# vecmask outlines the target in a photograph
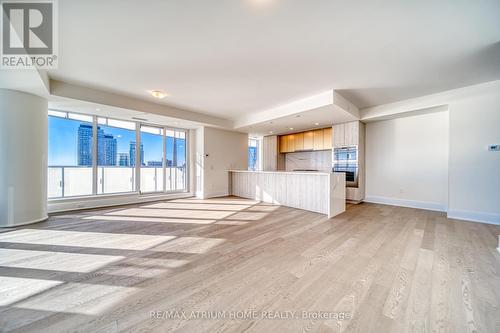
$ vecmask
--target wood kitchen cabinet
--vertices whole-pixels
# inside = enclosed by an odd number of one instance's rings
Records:
[[[294,149],[295,151],[299,151],[304,150],[304,133],[302,132],[303,133],[298,133],[293,135],[294,137]]]
[[[347,146],[351,146],[358,145],[359,143],[359,124],[358,120],[353,122],[345,123],[345,145]]]
[[[280,136],[279,139],[279,152],[282,153],[286,153],[288,149],[287,145],[288,137],[289,136]]]
[[[312,131],[306,131],[308,132],[304,132],[303,145],[303,149],[306,150],[313,150],[314,148],[314,132]]]
[[[360,131],[360,123],[361,122],[357,121],[347,123],[337,124],[333,126],[334,146],[335,148],[350,146],[354,146],[359,145],[360,139],[359,141]]]
[[[332,129],[331,127],[329,128],[325,128],[323,131],[323,150],[333,149],[332,148]]]
[[[326,129],[321,129],[297,133],[287,135],[283,135],[279,137],[279,153],[286,153],[298,151],[309,151],[328,150],[332,149],[332,128],[324,128]]]
[[[295,150],[295,135],[293,134],[289,134],[291,135],[287,135],[287,152],[294,152]]]
[[[318,129],[320,130],[314,130],[313,133],[313,150],[323,150],[323,147],[324,133],[323,129]]]
[[[341,123],[343,124],[335,124],[333,127],[333,144],[335,148],[337,148],[345,146],[345,124]]]

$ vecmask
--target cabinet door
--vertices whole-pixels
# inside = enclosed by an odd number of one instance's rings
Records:
[[[306,150],[312,150],[314,147],[314,133],[313,131],[309,131],[304,133],[304,142],[303,149]]]
[[[345,145],[349,146],[358,145],[359,141],[359,122],[357,121],[353,121],[355,122],[350,122],[345,124]]]
[[[289,134],[291,135],[287,135],[287,152],[294,152],[295,150],[295,135],[293,134]]]
[[[345,124],[337,124],[333,126],[333,143],[334,147],[341,147],[345,146]]]
[[[304,133],[296,133],[298,134],[294,134],[295,150],[296,151],[304,150]]]
[[[280,150],[279,148],[280,153],[286,153],[288,148],[287,147],[287,136],[280,136],[279,138],[279,142]]]
[[[332,133],[332,129],[331,127],[329,128],[325,128],[323,131],[323,136],[324,134],[323,141],[323,149],[325,150],[332,149],[332,140],[333,142]]]
[[[313,133],[313,150],[323,150],[323,138],[324,136],[323,129],[318,129],[320,130],[314,130]]]

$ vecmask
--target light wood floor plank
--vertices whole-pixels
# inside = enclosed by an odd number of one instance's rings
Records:
[[[332,219],[316,213],[231,197],[206,200],[187,199],[93,210],[54,215],[46,222],[0,232],[0,332],[332,332],[500,332],[500,256],[496,250],[500,226],[446,219],[443,213],[374,204],[349,205],[346,212]],[[254,311],[255,316],[243,318],[200,318],[213,311],[226,311],[225,315]],[[200,317],[157,318],[151,314],[172,311]],[[270,314],[294,313],[289,318],[271,319]],[[330,314],[329,318],[314,316],[319,313]]]

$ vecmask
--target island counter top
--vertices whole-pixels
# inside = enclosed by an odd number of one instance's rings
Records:
[[[262,171],[240,170],[229,170],[229,191],[232,195],[295,208],[326,214],[329,218],[337,215],[345,211],[345,196],[346,186],[344,173],[305,171]]]

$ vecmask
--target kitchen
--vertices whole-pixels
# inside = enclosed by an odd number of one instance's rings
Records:
[[[364,191],[365,179],[364,174],[365,126],[360,120],[335,124],[328,127],[288,133],[281,135],[267,135],[262,138],[262,171],[231,170],[230,185],[231,193],[238,196],[322,213],[332,217],[345,211],[345,202],[358,203],[364,199]],[[288,187],[293,190],[287,191]]]

